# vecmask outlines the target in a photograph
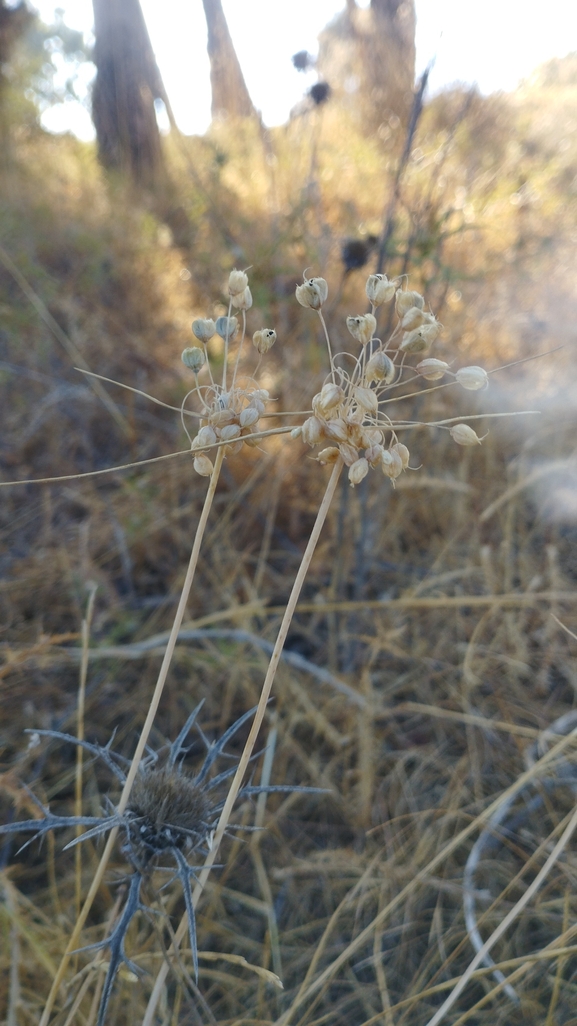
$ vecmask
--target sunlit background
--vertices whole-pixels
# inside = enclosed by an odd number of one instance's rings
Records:
[[[433,91],[454,82],[477,83],[483,93],[512,89],[546,59],[564,56],[577,48],[577,4],[572,0],[551,0],[543,10],[519,0],[469,0],[416,0],[417,24],[417,73],[435,59],[429,85]],[[287,5],[266,0],[223,0],[224,11],[253,103],[270,126],[285,122],[291,108],[302,96],[306,81],[292,66],[290,58],[298,49],[316,53],[318,33],[344,6],[336,0],[293,0]],[[206,24],[201,0],[141,0],[157,61],[180,128],[187,134],[203,134],[210,122],[210,92],[209,65],[206,50]],[[82,138],[91,139],[94,133],[88,110],[89,83],[94,69],[90,63],[82,71],[86,105],[72,101],[51,107],[43,116],[43,126],[53,131],[73,131]],[[56,6],[63,10],[66,23],[90,36],[93,21],[91,0],[66,0],[57,6],[53,0],[37,0],[36,6],[43,20],[52,23]]]

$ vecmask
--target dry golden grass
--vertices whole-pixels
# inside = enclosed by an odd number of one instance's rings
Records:
[[[575,707],[577,644],[552,617],[577,630],[573,353],[576,300],[568,255],[577,237],[576,152],[562,147],[548,113],[558,101],[539,84],[539,93],[483,100],[457,94],[434,101],[425,112],[403,187],[390,273],[408,269],[446,329],[435,356],[491,368],[565,344],[562,352],[494,375],[488,393],[407,401],[406,418],[540,408],[541,416],[492,422],[482,449],[460,450],[445,433],[414,432],[412,463],[424,467],[397,485],[372,475],[353,491],[343,481],[315,555],[286,647],[314,664],[307,670],[282,662],[261,743],[277,731],[272,781],[331,788],[327,799],[268,797],[262,833],[227,841],[199,908],[200,995],[195,994],[187,952],[168,978],[156,1022],[426,1025],[473,958],[463,914],[463,868],[481,826],[472,824],[526,771],[525,756],[549,724]],[[185,386],[178,361],[193,317],[226,312],[214,304],[231,265],[251,262],[255,308],[279,335],[266,385],[285,409],[306,409],[326,370],[322,337],[292,295],[306,264],[330,280],[333,336],[348,346],[343,316],[365,310],[363,270],[341,280],[339,240],[358,229],[379,230],[395,146],[357,136],[331,110],[268,135],[224,126],[171,152],[174,176],[197,238],[193,252],[183,253],[143,205],[102,181],[89,150],[66,139],[23,141],[3,175],[1,244],[39,300],[36,310],[5,264],[0,265],[0,456],[3,480],[76,474],[186,449],[177,415],[109,385],[106,408],[49,327],[51,315],[91,369],[179,405]],[[25,782],[56,812],[74,813],[76,760],[74,748],[52,744],[26,750],[26,727],[75,731],[81,625],[91,587],[97,584],[84,714],[85,736],[132,756],[158,671],[163,638],[149,651],[142,643],[169,630],[206,487],[184,456],[111,475],[0,491],[2,804],[4,817],[34,815]],[[260,453],[230,457],[224,465],[184,626],[207,631],[179,644],[151,740],[174,738],[192,707],[204,696],[203,729],[213,738],[258,700],[267,657],[248,636],[272,642],[329,474],[282,437]],[[447,1014],[447,1024],[575,1024],[577,876],[576,844],[567,844],[542,885],[490,952],[514,985],[521,1005],[514,1005],[485,969],[477,973]],[[76,858],[60,834],[17,855],[9,843],[2,858],[2,1001],[9,1024],[37,1022],[78,911]],[[476,875],[481,935],[489,938],[544,865],[572,813],[571,742],[565,738],[561,762],[516,799],[511,815],[520,814],[504,844],[485,851]],[[127,939],[128,954],[152,974],[139,983],[121,975],[109,1009],[110,1024],[142,1019],[169,934],[161,920],[140,917]],[[104,975],[90,952],[74,958],[57,999],[56,1023],[93,1023]],[[82,943],[99,940],[113,916],[125,864],[117,853],[91,912]],[[97,815],[111,782],[99,766],[84,760],[84,812]],[[81,890],[86,894],[101,853],[89,843],[82,847]],[[183,911],[178,889],[161,892],[174,926]],[[252,825],[264,813],[246,802],[235,819]],[[282,976],[283,992],[237,958]]]

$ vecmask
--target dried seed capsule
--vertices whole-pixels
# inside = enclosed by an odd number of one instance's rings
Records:
[[[222,316],[217,319],[215,326],[216,333],[224,340],[228,339],[231,342],[234,338],[238,329],[238,322],[237,318],[233,316],[231,317]]]
[[[352,336],[363,345],[367,344],[373,337],[376,331],[376,318],[371,314],[367,314],[354,317],[347,317],[346,322],[347,327]]]
[[[210,424],[216,428],[220,428],[227,424],[231,423],[235,418],[234,412],[228,409],[224,409],[220,410],[217,410],[210,414],[209,418]]]
[[[330,411],[341,405],[345,398],[344,390],[339,386],[331,382],[323,386],[320,393],[316,396],[318,409],[321,413],[326,414]]]
[[[216,444],[217,438],[216,433],[211,426],[207,425],[200,428],[196,437],[193,439],[192,448],[196,449]]]
[[[401,319],[412,307],[416,307],[422,310],[424,307],[424,297],[415,291],[408,290],[397,292],[396,303],[396,312]]]
[[[296,298],[300,305],[304,307],[319,310],[328,297],[328,286],[326,280],[320,277],[305,280],[303,284],[296,286]]]
[[[260,416],[259,411],[254,407],[248,406],[240,413],[239,420],[240,425],[244,428],[252,426],[257,422]]]
[[[311,446],[318,444],[324,434],[322,422],[316,417],[312,416],[305,421],[302,426],[302,441]]]
[[[459,423],[450,427],[450,433],[454,441],[458,444],[464,446],[472,446],[481,444],[482,438],[479,438],[474,430],[468,425],[463,423]]]
[[[416,369],[419,374],[427,380],[431,381],[438,380],[443,377],[450,366],[445,362],[434,358],[426,358],[416,365]]]
[[[231,297],[235,297],[240,295],[244,292],[248,285],[248,277],[244,271],[240,271],[235,268],[230,273],[228,283],[228,292]]]
[[[227,425],[226,425],[220,429],[220,436],[223,441],[230,441],[236,438],[240,435],[240,425],[232,423]]]
[[[345,464],[350,467],[358,460],[359,456],[358,450],[354,446],[349,443],[344,442],[339,445],[339,450]]]
[[[365,374],[365,379],[367,382],[376,381],[383,381],[387,384],[393,383],[396,373],[396,369],[392,361],[388,355],[378,350],[370,359],[367,364]]]
[[[348,442],[349,432],[346,423],[341,419],[337,418],[328,421],[325,428],[327,436],[339,442]]]
[[[389,302],[394,296],[396,292],[396,285],[389,281],[386,275],[378,274],[368,276],[366,284],[366,294],[369,300],[375,307],[385,302]]]
[[[276,332],[272,329],[262,329],[255,332],[253,336],[253,344],[260,354],[265,354],[271,349],[275,342],[277,337]]]
[[[410,331],[422,325],[425,321],[425,314],[419,307],[413,306],[405,313],[401,321],[401,327],[406,331]]]
[[[211,319],[197,319],[192,322],[192,330],[197,339],[198,339],[205,344],[214,336],[216,329],[215,322]]]
[[[183,350],[181,358],[183,363],[196,374],[198,374],[205,362],[205,353],[198,347],[188,347]]]
[[[403,467],[401,458],[398,452],[393,449],[388,450],[383,450],[381,457],[381,461],[383,473],[392,480],[394,480],[402,473]]]
[[[381,463],[384,450],[382,444],[375,444],[365,449],[365,458],[372,467],[376,467]]]
[[[402,464],[403,470],[407,468],[409,463],[410,455],[408,448],[402,443],[396,443],[391,447],[391,451],[397,452],[401,460]]]
[[[425,321],[420,328],[420,332],[422,336],[428,344],[432,344],[438,337],[441,331],[441,324],[430,314],[425,314]]]
[[[455,375],[458,382],[462,387],[468,390],[477,390],[488,387],[488,376],[486,371],[482,368],[478,366],[471,366],[460,368]]]
[[[363,387],[356,387],[353,391],[354,398],[359,407],[369,413],[376,413],[378,409],[378,399],[376,394],[372,389]]]
[[[360,433],[361,439],[361,445],[366,448],[375,445],[381,445],[383,441],[383,434],[380,429],[372,427],[363,427]]]
[[[360,483],[366,476],[369,469],[369,465],[366,458],[361,457],[354,462],[349,468],[348,477],[352,487]]]
[[[413,354],[426,351],[430,348],[431,343],[426,340],[423,333],[426,327],[425,325],[412,331],[404,334],[399,349],[402,352]]]
[[[194,460],[194,470],[201,476],[210,476],[214,469],[211,461],[205,454],[198,454]]]
[[[249,287],[247,286],[242,293],[231,296],[231,301],[233,306],[238,309],[244,311],[248,310],[252,305],[252,295]]]
[[[327,447],[319,452],[317,456],[318,462],[322,465],[335,463],[340,456],[339,449],[335,447]]]

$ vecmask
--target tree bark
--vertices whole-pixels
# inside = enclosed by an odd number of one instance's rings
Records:
[[[210,61],[210,71],[212,94],[212,118],[225,117],[252,117],[255,112],[234,47],[222,6],[221,0],[203,0],[203,4],[208,28],[208,53]]]
[[[154,104],[155,99],[165,99],[165,93],[140,5],[139,0],[93,0],[95,27],[94,59],[97,69],[92,98],[92,114],[97,134],[99,159],[106,168],[127,173],[137,184],[153,187],[164,179],[165,170]]]

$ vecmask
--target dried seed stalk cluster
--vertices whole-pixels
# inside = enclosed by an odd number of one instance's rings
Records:
[[[335,463],[340,457],[348,468],[348,476],[352,486],[359,484],[371,468],[379,467],[392,482],[409,467],[410,451],[398,438],[398,432],[411,426],[408,422],[394,421],[385,410],[392,390],[408,381],[407,374],[435,382],[452,373],[448,364],[441,360],[425,356],[441,333],[441,326],[432,313],[425,310],[425,300],[418,292],[402,288],[399,281],[389,281],[386,275],[369,275],[365,291],[371,304],[371,313],[346,318],[347,329],[361,347],[357,357],[348,353],[332,354],[327,333],[331,366],[329,378],[312,401],[313,415],[291,433],[312,447],[323,446],[316,457],[321,464]],[[322,307],[328,296],[328,286],[323,278],[310,278],[296,288],[296,298],[301,305],[317,311],[326,329],[322,315]],[[375,336],[377,329],[376,308],[394,300],[397,324],[386,344]],[[488,386],[488,375],[482,367],[472,366],[459,369],[453,377],[464,389],[475,390]],[[467,424],[459,423],[449,428],[452,437],[460,445],[477,445],[482,441]],[[414,356],[424,357],[415,365],[408,362]]]

